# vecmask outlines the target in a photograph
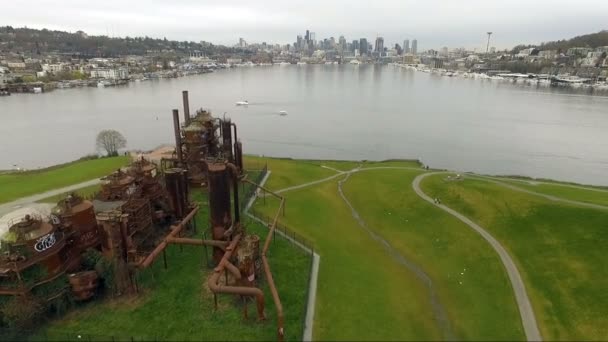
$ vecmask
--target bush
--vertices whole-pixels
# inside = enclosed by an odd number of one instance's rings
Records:
[[[45,311],[45,307],[41,300],[31,296],[24,297],[15,297],[4,303],[0,309],[0,317],[2,317],[3,323],[7,330],[18,332],[30,329],[35,327],[43,317]]]

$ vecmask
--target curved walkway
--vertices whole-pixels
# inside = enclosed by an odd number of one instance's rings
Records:
[[[388,241],[368,227],[366,223],[347,198],[343,191],[342,186],[354,172],[358,172],[358,168],[346,173],[346,177],[338,182],[338,191],[340,196],[350,209],[353,217],[364,230],[369,234],[371,238],[383,245],[389,255],[399,264],[406,268],[416,276],[428,289],[433,315],[443,335],[444,340],[451,341],[456,340],[451,328],[451,326],[444,307],[440,302],[430,277],[417,265],[406,258],[392,247]]]
[[[23,205],[39,201],[46,198],[72,191],[85,187],[95,185],[101,183],[101,179],[98,178],[80,183],[56,189],[51,190],[41,193],[25,197],[20,198],[14,201],[0,204],[0,216],[22,207]]]
[[[571,200],[555,196],[537,192],[523,188],[519,187],[515,185],[499,181],[492,177],[476,176],[469,176],[471,177],[488,181],[507,188],[513,190],[545,198],[552,201],[590,208],[595,209],[604,210],[608,210],[608,206],[592,203]],[[568,186],[570,187],[587,190],[596,191],[589,188],[578,187],[572,186]]]
[[[429,173],[424,173],[416,177],[413,182],[412,186],[417,195],[426,201],[436,206],[454,216],[466,224],[482,236],[492,247],[498,254],[506,270],[513,288],[527,340],[530,341],[541,341],[542,339],[536,321],[533,309],[527,294],[526,289],[520,274],[515,264],[508,253],[500,243],[490,234],[486,230],[458,212],[442,204],[438,204],[421,190],[420,183],[423,179],[431,175],[438,174],[444,172],[433,172]]]

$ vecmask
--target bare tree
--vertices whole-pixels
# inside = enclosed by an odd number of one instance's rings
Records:
[[[96,141],[96,145],[99,150],[104,149],[108,156],[118,156],[118,150],[125,147],[127,142],[121,133],[115,130],[102,130],[97,136]]]

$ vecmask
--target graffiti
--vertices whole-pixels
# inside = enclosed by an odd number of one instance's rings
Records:
[[[50,248],[54,245],[56,241],[54,233],[50,233],[38,239],[35,245],[34,244],[34,249],[38,252],[42,252]]]

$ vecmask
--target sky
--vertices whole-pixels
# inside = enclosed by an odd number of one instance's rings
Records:
[[[316,39],[344,35],[348,41],[364,37],[372,41],[378,36],[385,37],[385,46],[403,43],[404,39],[418,39],[418,50],[447,46],[485,49],[488,30],[493,32],[491,46],[503,49],[522,43],[529,44],[567,38],[608,29],[608,1],[604,0],[483,0],[336,0],[212,0],[112,0],[94,1],[72,0],[28,0],[26,4],[19,1],[7,1],[0,9],[0,25],[10,25],[16,27],[44,28],[71,31],[81,30],[90,34],[114,36],[146,36],[178,40],[201,41],[201,40],[234,46],[242,36],[247,42],[293,43],[299,33],[303,35],[306,29],[316,33]]]

